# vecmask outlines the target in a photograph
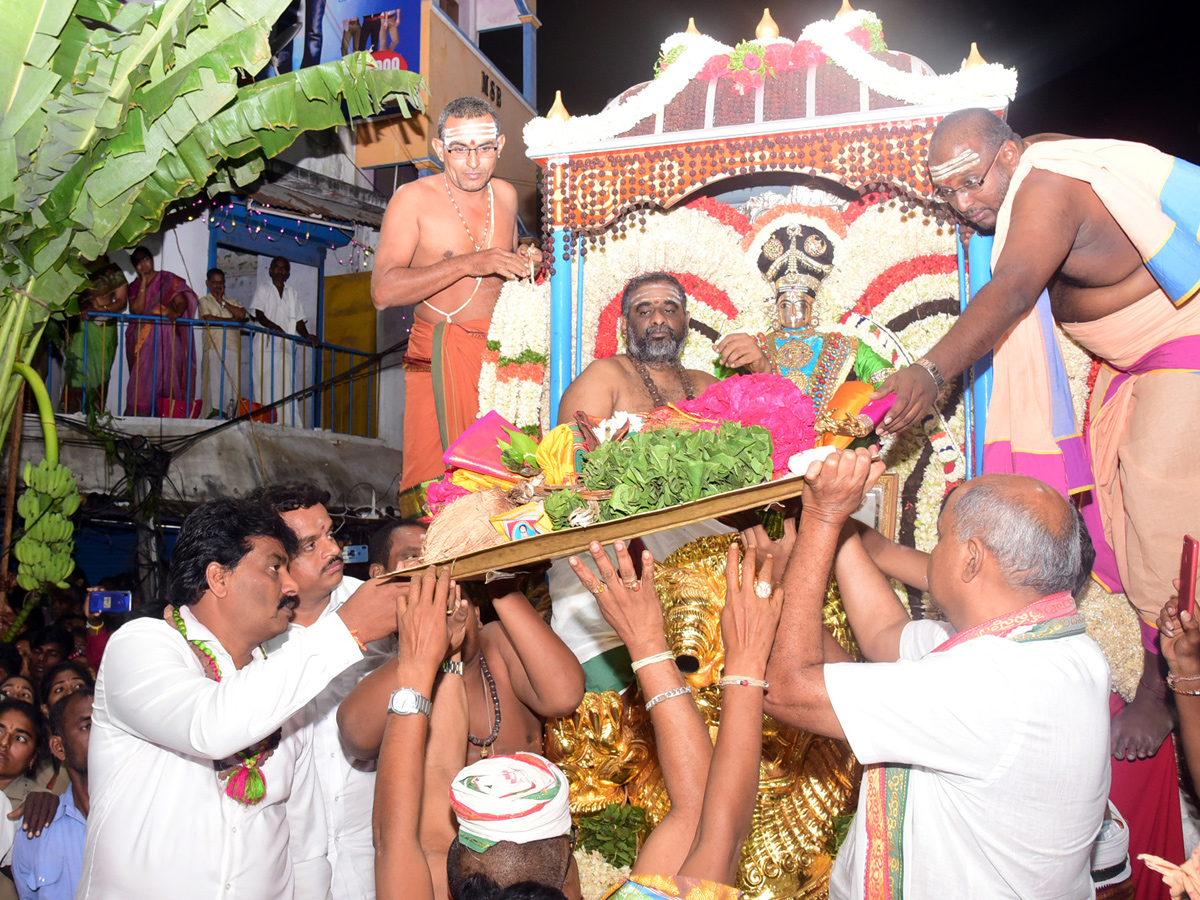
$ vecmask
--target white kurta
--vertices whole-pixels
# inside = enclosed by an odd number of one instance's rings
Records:
[[[282,296],[270,280],[258,285],[250,306],[251,313],[260,312],[286,332],[288,336],[256,333],[254,337],[251,364],[251,379],[255,402],[269,404],[311,384],[314,379],[312,355],[306,342],[297,338],[296,331],[297,323],[306,317],[294,288],[285,283]],[[312,400],[306,398],[298,402],[293,401],[276,410],[276,422],[301,427],[305,424],[305,411]]]
[[[1020,643],[993,636],[977,637],[945,652],[929,653],[954,633],[946,622],[918,621],[905,626],[898,663],[838,663],[824,667],[828,695],[853,751],[863,764],[882,762],[911,765],[904,829],[904,898],[911,900],[963,897],[1014,898],[1085,898],[1093,896],[1089,857],[1104,815],[1109,787],[1109,671],[1100,649],[1087,635]],[[830,882],[830,898],[864,897],[866,791],[862,792],[852,829],[837,858]]]
[[[301,805],[307,797],[318,806],[288,810],[307,823],[321,823],[324,817],[313,782],[312,747],[298,714],[337,674],[363,658],[360,649],[339,617],[332,616],[298,633],[267,660],[256,649],[255,659],[241,670],[186,606],[181,610],[190,638],[202,639],[218,659],[223,677],[220,684],[208,678],[197,655],[172,626],[159,619],[137,619],[126,624],[110,639],[97,677],[89,755],[90,815],[78,898],[137,900],[259,900],[294,897],[294,868],[306,882],[328,876],[323,828],[290,828],[285,809],[294,794]],[[285,739],[263,766],[268,795],[254,807],[226,797],[211,760],[222,760],[268,736],[282,725]]]
[[[306,717],[311,737],[328,841],[328,857],[332,870],[332,900],[371,900],[375,897],[372,819],[376,762],[358,760],[346,753],[341,742],[336,719],[340,704],[361,679],[395,655],[397,648],[395,635],[368,644],[367,655],[334,678],[306,708]],[[364,582],[347,576],[331,594],[329,602],[314,627],[335,613]],[[294,626],[267,647],[281,646],[303,628]]]

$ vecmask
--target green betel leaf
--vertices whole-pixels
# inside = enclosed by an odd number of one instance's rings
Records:
[[[703,430],[692,433],[664,429],[630,435],[618,443],[606,442],[585,457],[582,474],[585,487],[594,490],[612,489],[613,497],[601,504],[601,517],[605,520],[675,505],[730,490],[761,483],[771,476],[771,449],[768,432],[758,426],[744,427],[735,423],[723,423],[716,432]]]

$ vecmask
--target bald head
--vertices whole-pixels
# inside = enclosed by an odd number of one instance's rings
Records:
[[[1050,486],[1036,479],[1014,475],[986,475],[972,480],[955,492],[946,508],[952,517],[953,536],[961,543],[976,538],[995,559],[999,570],[1006,583],[1015,590],[1036,592],[1043,595],[1074,590],[1081,567],[1080,535],[1076,519],[1067,500]]]
[[[935,180],[940,180],[954,173],[939,174],[938,170],[942,170],[958,156],[962,154],[963,146],[967,145],[980,157],[994,153],[1005,141],[1013,140],[1017,137],[1007,123],[992,111],[981,108],[971,108],[956,111],[946,116],[935,129],[930,142],[928,154],[928,164]]]

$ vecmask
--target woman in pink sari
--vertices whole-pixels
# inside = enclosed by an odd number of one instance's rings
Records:
[[[153,322],[139,319],[131,322],[126,330],[126,352],[130,373],[125,412],[126,416],[167,416],[171,414],[174,400],[182,402],[185,410],[190,409],[194,383],[195,366],[190,326],[176,324],[176,318],[195,318],[198,299],[182,278],[172,273],[155,271],[152,253],[139,246],[131,255],[138,278],[129,289],[129,312],[137,316],[158,317],[167,321]]]

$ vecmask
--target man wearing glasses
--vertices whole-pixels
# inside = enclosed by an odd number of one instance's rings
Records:
[[[405,363],[404,461],[401,487],[402,491],[443,474],[442,453],[475,420],[478,410],[478,382],[491,314],[504,281],[533,275],[541,264],[540,250],[517,246],[517,194],[511,184],[492,177],[505,142],[495,110],[484,100],[467,97],[454,100],[442,110],[432,148],[444,166],[444,174],[407,183],[396,192],[384,217],[372,279],[372,301],[377,308],[417,305]]]
[[[1182,536],[1200,529],[1200,471],[1193,462],[1200,436],[1200,273],[1200,168],[1145,145],[1112,140],[1064,139],[1056,134],[1021,140],[995,113],[970,108],[946,117],[932,135],[927,162],[936,193],[975,231],[995,235],[991,281],[981,289],[947,335],[918,362],[883,382],[877,394],[894,391],[899,398],[880,429],[898,433],[918,421],[936,398],[943,382],[992,349],[994,377],[985,438],[984,471],[1014,471],[1037,475],[1067,493],[1092,489],[1081,508],[1098,551],[1094,575],[1108,590],[1124,590],[1142,618],[1147,647],[1152,646],[1156,616],[1173,589]],[[1119,767],[1151,756],[1174,772],[1173,752],[1162,742],[1172,729],[1156,655],[1148,651],[1136,700],[1113,720],[1114,773],[1114,801],[1128,815],[1130,811],[1115,795]],[[1052,322],[1103,362],[1091,397],[1086,435],[1079,435]],[[1138,836],[1131,817],[1131,852],[1136,858]]]

